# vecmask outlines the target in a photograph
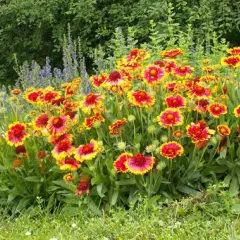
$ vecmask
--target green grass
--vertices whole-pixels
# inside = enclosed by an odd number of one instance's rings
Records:
[[[194,240],[213,239],[220,240],[224,239],[229,240],[240,239],[240,223],[239,219],[240,209],[240,202],[238,198],[229,196],[227,192],[210,190],[199,197],[184,199],[180,202],[173,202],[166,204],[153,204],[152,201],[142,200],[138,206],[128,210],[118,209],[112,210],[108,213],[104,213],[101,217],[94,216],[90,211],[83,211],[75,217],[70,216],[66,213],[47,214],[39,208],[28,214],[24,214],[15,219],[11,219],[3,214],[0,220],[0,239],[9,239],[19,240],[23,239],[54,240],[92,239],[111,240],[120,239],[124,240],[137,239],[145,240],[161,239]]]

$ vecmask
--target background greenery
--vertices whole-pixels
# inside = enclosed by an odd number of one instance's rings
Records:
[[[150,20],[155,20],[159,33],[164,34],[166,24],[169,20],[169,6],[173,12],[174,28],[178,28],[182,31],[186,31],[188,23],[192,25],[195,41],[207,41],[206,36],[211,32],[215,31],[219,37],[224,37],[234,45],[240,45],[239,31],[240,23],[240,7],[239,0],[174,0],[170,1],[166,0],[74,0],[67,1],[63,0],[0,0],[0,83],[11,83],[18,77],[13,68],[14,64],[14,54],[16,54],[20,64],[27,60],[36,60],[40,65],[44,64],[46,55],[50,57],[52,65],[56,67],[62,66],[62,53],[61,48],[63,41],[63,34],[66,33],[68,24],[71,24],[71,33],[74,38],[80,37],[82,45],[82,51],[86,58],[88,68],[91,69],[93,51],[99,44],[103,46],[104,51],[110,51],[108,47],[111,38],[116,27],[121,27],[124,33],[129,27],[133,27],[135,36],[139,43],[147,42],[150,31]]]

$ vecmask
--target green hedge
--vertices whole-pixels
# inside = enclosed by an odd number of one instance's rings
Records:
[[[106,49],[112,36],[115,28],[121,26],[125,32],[130,25],[135,30],[135,34],[140,43],[148,41],[149,32],[149,20],[153,19],[156,22],[160,32],[164,32],[165,23],[169,21],[169,11],[174,12],[173,20],[177,24],[174,26],[184,31],[189,23],[192,25],[196,40],[204,41],[207,33],[215,30],[219,36],[225,37],[234,45],[239,45],[240,7],[237,0],[173,0],[171,1],[163,0],[72,0],[68,1],[62,0],[1,0],[0,6],[0,82],[5,83],[10,83],[16,78],[16,74],[13,69],[14,63],[14,53],[16,53],[20,63],[26,60],[34,60],[44,65],[45,57],[50,56],[53,66],[61,66],[61,47],[63,39],[62,36],[66,32],[68,24],[71,24],[72,35],[75,39],[78,35],[82,42],[82,50],[84,55],[88,57],[88,65],[91,65],[91,57],[93,49],[100,44]]]

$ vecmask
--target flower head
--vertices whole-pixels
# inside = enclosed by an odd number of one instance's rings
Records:
[[[38,131],[42,130],[46,128],[48,123],[49,117],[46,113],[44,113],[42,114],[36,118],[33,124],[34,125],[34,129]]]
[[[62,141],[67,141],[72,143],[73,135],[71,134],[65,134],[61,135],[57,136],[59,135],[50,135],[48,139],[51,144],[55,145]]]
[[[70,118],[67,116],[54,116],[50,118],[47,125],[48,132],[52,135],[56,135],[57,136],[62,135],[68,132],[69,130],[70,122]]]
[[[155,160],[155,158],[151,156],[146,156],[140,153],[135,155],[127,159],[126,164],[127,169],[128,167],[128,171],[134,174],[138,175],[142,175],[150,171],[153,167]]]
[[[231,131],[229,127],[226,125],[218,125],[217,128],[217,132],[220,133],[218,134],[222,136],[226,136],[230,135]]]
[[[60,142],[54,146],[54,149],[52,150],[52,154],[55,159],[60,160],[67,157],[72,155],[75,151],[75,147],[73,146],[71,142],[67,141],[62,141]]]
[[[193,85],[188,92],[188,96],[191,98],[203,99],[207,99],[211,98],[212,92],[213,91],[209,88],[204,87],[199,84],[193,84]]]
[[[220,118],[218,117],[227,113],[227,108],[225,104],[217,103],[213,103],[208,105],[208,111],[211,113],[209,114],[216,118]]]
[[[41,89],[35,89],[33,90],[29,90],[25,95],[25,97],[26,101],[27,101],[33,104],[37,104],[39,100],[41,95],[43,95],[43,90]]]
[[[26,124],[18,122],[14,122],[16,123],[13,123],[8,126],[8,130],[6,134],[6,139],[9,145],[14,146],[16,146],[23,145],[24,141],[24,140],[30,135],[26,132],[27,128]]]
[[[179,48],[175,48],[177,49],[172,49],[163,51],[161,54],[162,57],[167,58],[176,58],[178,56],[183,54],[183,51]]]
[[[164,71],[163,69],[158,67],[155,65],[150,65],[143,73],[143,78],[146,84],[150,86],[152,86],[160,84],[160,81],[162,81],[165,75]]]
[[[190,125],[189,125],[186,127],[188,136],[191,138],[193,143],[197,143],[199,142],[208,140],[211,136],[211,135],[215,133],[215,131],[208,128],[205,122],[199,122],[197,123],[193,123]]]
[[[139,107],[143,107],[147,108],[152,106],[155,102],[155,97],[149,94],[144,91],[140,90],[141,91],[133,91],[128,93],[128,99],[130,103],[134,106]]]
[[[183,119],[184,119],[182,114],[180,110],[172,108],[166,108],[165,110],[161,112],[159,116],[157,118],[157,122],[165,128],[168,127],[179,126],[183,124]]]
[[[177,96],[171,95],[169,97],[168,95],[165,99],[165,102],[168,108],[184,108],[186,106],[186,102],[185,98],[184,98],[180,95],[175,95]]]
[[[65,175],[64,176],[63,178],[65,182],[72,182],[75,178],[73,174],[71,173],[69,173]]]
[[[120,155],[114,163],[114,167],[117,172],[121,172],[125,173],[129,170],[128,169],[126,166],[126,162],[129,158],[133,156],[131,153],[124,153]]]
[[[183,146],[178,143],[174,141],[170,142],[168,142],[161,145],[159,149],[159,151],[162,156],[167,158],[168,159],[172,159],[182,155],[184,151]]]
[[[222,65],[235,68],[240,66],[240,57],[238,56],[229,56],[231,57],[223,58],[221,60]]]
[[[79,183],[75,192],[75,195],[80,195],[84,194],[84,193],[88,195],[90,190],[90,186],[91,178],[89,175],[82,175],[81,174]]]
[[[60,170],[64,171],[68,170],[69,171],[76,171],[81,167],[81,163],[74,158],[72,157],[68,157],[57,161],[57,163],[60,168]]]
[[[114,121],[109,127],[109,131],[110,135],[116,135],[121,133],[121,130],[119,128],[126,124],[127,122],[126,118],[122,118],[124,119]]]
[[[91,111],[99,111],[101,108],[103,104],[103,101],[101,101],[105,98],[101,95],[96,93],[91,93],[86,96],[85,96],[83,101],[80,103],[80,107],[83,112],[90,115]]]
[[[173,70],[174,75],[179,78],[181,78],[190,77],[192,73],[193,70],[192,69],[190,66],[182,66],[180,67],[175,67]]]
[[[228,53],[232,55],[240,55],[240,47],[233,47],[235,48],[231,48],[227,50]]]
[[[108,76],[106,76],[108,75],[104,73],[97,76],[94,76],[90,77],[90,81],[91,81],[93,86],[96,88],[98,88],[102,86],[106,81]]]
[[[97,156],[103,149],[98,142],[92,139],[89,144],[81,145],[76,149],[75,153],[75,157],[78,161],[91,160]]]
[[[240,116],[240,105],[238,105],[238,106],[234,108],[234,113],[235,117],[239,118]]]

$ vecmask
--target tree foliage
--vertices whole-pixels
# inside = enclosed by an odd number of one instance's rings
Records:
[[[136,38],[141,42],[147,42],[151,27],[149,21],[154,20],[160,33],[164,33],[165,29],[164,24],[169,21],[169,8],[172,13],[173,20],[182,31],[186,31],[188,23],[192,25],[195,38],[198,41],[207,41],[208,34],[214,31],[219,35],[225,37],[232,42],[233,46],[240,43],[238,38],[240,22],[240,0],[235,0],[231,1],[227,0],[146,0],[72,0],[68,1],[60,0],[0,0],[0,80],[4,83],[12,81],[16,76],[13,69],[14,61],[13,55],[16,53],[20,63],[26,60],[35,60],[43,65],[46,56],[50,57],[53,65],[57,66],[61,65],[61,47],[63,40],[63,35],[66,31],[69,23],[71,25],[72,35],[75,39],[78,35],[82,42],[82,50],[84,55],[88,57],[88,62],[91,63],[90,58],[94,50],[98,45],[102,45],[105,51],[116,27],[122,27],[124,33],[130,26],[134,29]]]

